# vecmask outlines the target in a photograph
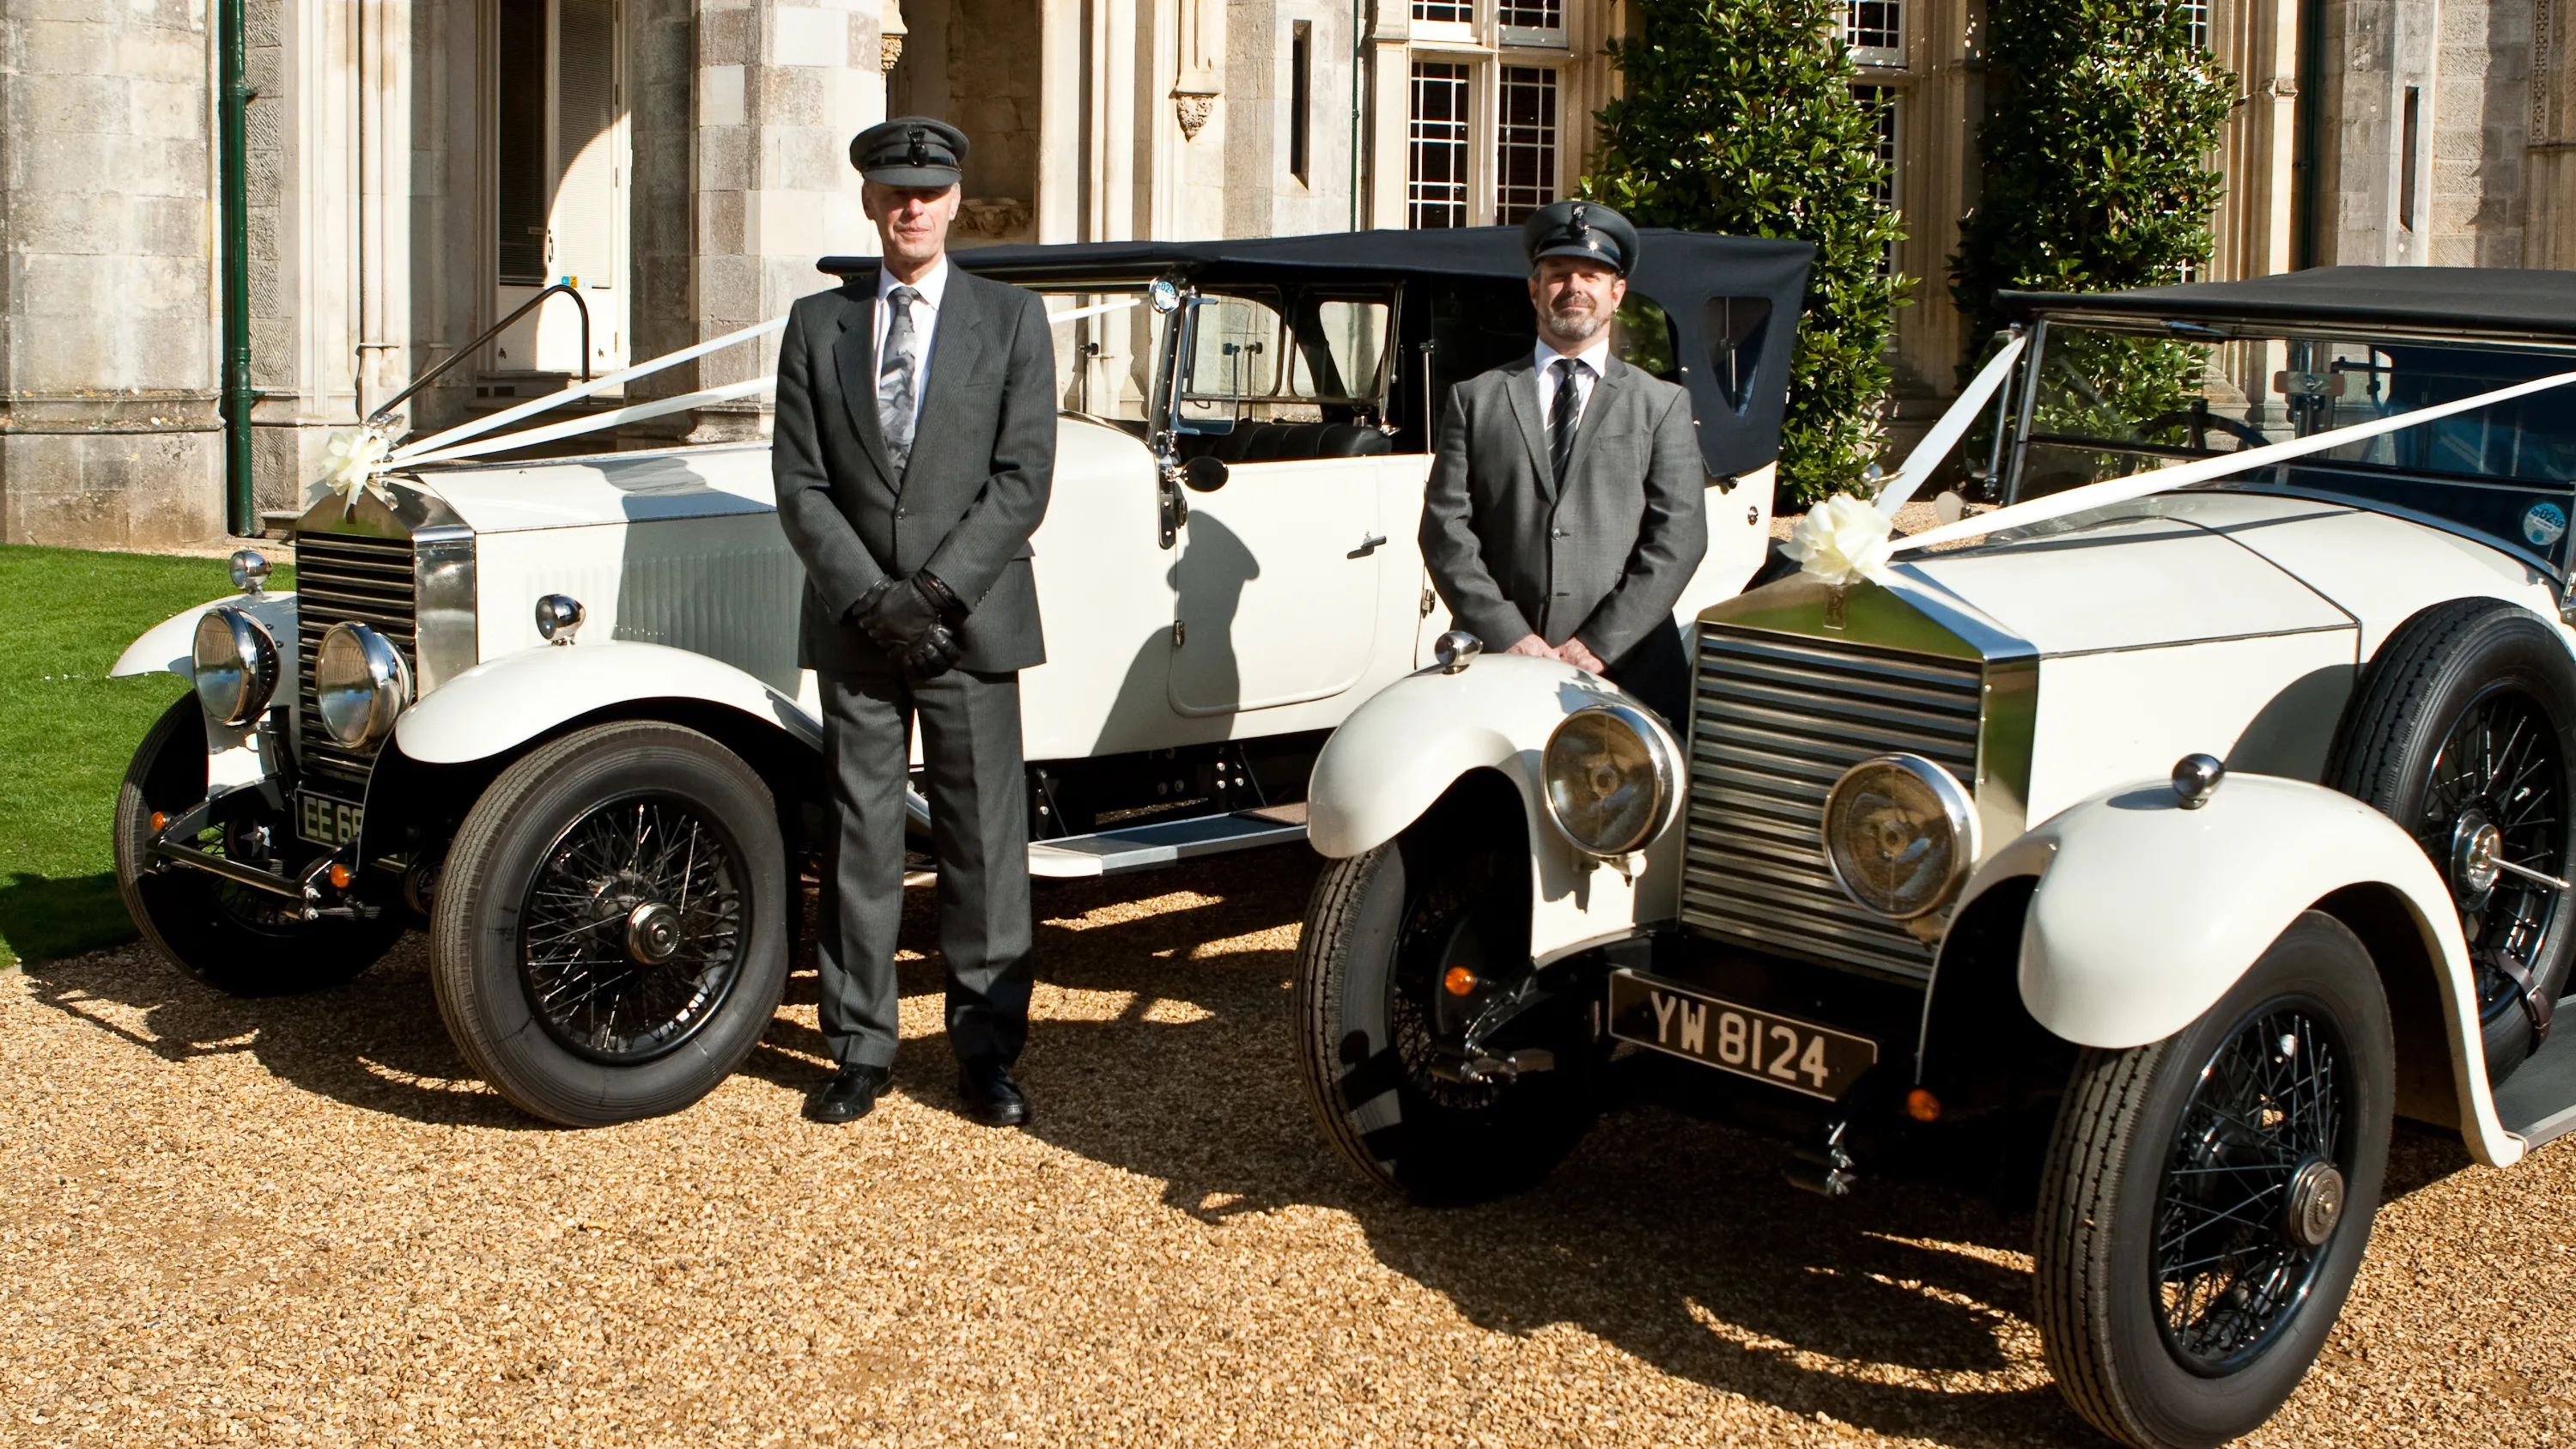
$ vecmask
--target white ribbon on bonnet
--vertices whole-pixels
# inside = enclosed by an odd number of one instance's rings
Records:
[[[1858,578],[1890,583],[1894,555],[2051,520],[2283,462],[2574,383],[2576,370],[2512,385],[2462,399],[2358,423],[2289,441],[2162,467],[2061,492],[1901,538],[1892,538],[1891,507],[1883,510],[1842,494],[1811,510],[1794,528],[1782,551],[1801,561],[1802,571],[1838,587]],[[1890,483],[1889,492],[1902,483],[1908,495],[1939,458],[1924,455],[1937,442],[1944,454],[1965,428],[1965,420],[2000,383],[1998,365],[2012,354],[2007,348],[1977,380]],[[1942,433],[1953,419],[1961,420],[1958,428]]]

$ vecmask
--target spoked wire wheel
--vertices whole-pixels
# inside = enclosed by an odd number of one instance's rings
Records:
[[[524,983],[534,1012],[547,1033],[579,1056],[607,1063],[643,1062],[681,1045],[710,1019],[741,972],[743,893],[736,864],[737,851],[721,828],[675,796],[649,796],[610,802],[583,814],[556,839],[529,885],[520,918]]]
[[[759,774],[724,744],[691,729],[652,720],[595,724],[535,748],[501,773],[467,813],[452,841],[432,904],[431,973],[442,1015],[469,1067],[524,1111],[566,1126],[597,1126],[681,1110],[717,1086],[754,1048],[771,1023],[785,983],[795,895],[775,799]]]
[[[2448,730],[2427,770],[2421,810],[2407,825],[2428,856],[2442,867],[2461,912],[2462,924],[2476,968],[2482,1020],[2519,1007],[2519,985],[2493,962],[2501,955],[2536,978],[2543,947],[2563,899],[2558,889],[2531,876],[2556,877],[2564,868],[2568,843],[2564,789],[2567,772],[2557,733],[2534,697],[2510,683],[2496,683],[2479,692]]]
[[[2362,1260],[2383,1182],[2393,1102],[2393,1033],[2377,968],[2360,939],[2336,918],[2311,910],[2294,921],[2215,1004],[2172,1036],[2134,1048],[2083,1050],[2068,1084],[2043,1175],[2035,1248],[2036,1314],[2048,1363],[2068,1401],[2100,1430],[2138,1449],[2209,1449],[2261,1425],[2299,1382],[2327,1337]]]
[[[2429,607],[2400,626],[2370,662],[2339,735],[2325,781],[2385,814],[2416,841],[2453,896],[2472,960],[2481,1018],[2481,1045],[2490,1079],[2499,1082],[2531,1056],[2576,954],[2576,924],[2561,899],[2576,867],[2568,821],[2576,759],[2576,668],[2556,622],[2495,598],[2467,598]]]
[[[2313,1003],[2290,1001],[2269,1005],[2230,1034],[2199,1074],[2167,1154],[2157,1211],[2151,1268],[2159,1328],[2176,1360],[2195,1373],[2225,1374],[2262,1353],[2307,1295],[2344,1207],[2351,1146],[2343,1129],[2351,1117],[2342,1070],[2343,1043]]]

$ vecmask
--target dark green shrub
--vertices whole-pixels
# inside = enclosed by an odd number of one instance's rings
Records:
[[[1632,34],[1608,47],[1626,90],[1598,113],[1599,146],[1581,194],[1609,203],[1639,224],[1811,241],[1819,250],[1793,357],[1779,471],[1783,495],[1804,502],[1859,488],[1863,471],[1881,450],[1890,319],[1909,283],[1886,272],[1888,248],[1903,235],[1880,195],[1886,180],[1872,111],[1852,95],[1854,72],[1841,37],[1842,0],[1631,0]]]
[[[1995,0],[1989,11],[1989,112],[1979,131],[1984,171],[1982,198],[1963,220],[1959,254],[1950,259],[1951,295],[1968,319],[1968,349],[1973,358],[2002,320],[1992,303],[1998,289],[2089,291],[2171,284],[2207,262],[2213,245],[2210,220],[2223,192],[2223,176],[2206,163],[2220,144],[2237,82],[2193,39],[2190,12],[2172,0]]]

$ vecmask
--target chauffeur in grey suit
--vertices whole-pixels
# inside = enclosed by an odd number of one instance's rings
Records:
[[[909,739],[919,718],[935,855],[948,1032],[968,1110],[995,1126],[1025,1123],[1029,1107],[1011,1069],[1024,1043],[1033,958],[1018,671],[1045,660],[1029,542],[1047,507],[1056,438],[1054,357],[1045,309],[1036,294],[957,271],[944,256],[945,232],[957,213],[965,136],[940,121],[906,117],[863,131],[850,150],[884,248],[880,270],[794,304],[781,347],[772,453],[779,519],[806,570],[799,657],[821,677],[833,813],[820,926],[821,1027],[838,1069],[806,1106],[814,1119],[841,1123],[865,1114],[888,1083],[898,1037],[894,952],[902,905]]]
[[[1706,550],[1705,475],[1686,391],[1611,356],[1609,328],[1640,246],[1636,230],[1614,211],[1591,202],[1559,202],[1540,209],[1523,226],[1539,338],[1534,354],[1460,383],[1451,391],[1427,488],[1419,541],[1434,582],[1457,624],[1493,650],[1557,658],[1603,676],[1678,722],[1687,703],[1688,664],[1671,612]]]

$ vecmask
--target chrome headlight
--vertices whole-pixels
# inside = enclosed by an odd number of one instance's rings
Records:
[[[1680,803],[1677,778],[1679,752],[1666,729],[1646,712],[1622,703],[1601,703],[1568,714],[1552,733],[1543,753],[1542,773],[1549,816],[1575,848],[1595,856],[1619,856],[1642,848],[1669,824]]]
[[[346,621],[333,625],[323,637],[316,658],[314,679],[318,711],[325,731],[341,746],[355,750],[380,741],[390,732],[401,710],[412,701],[412,677],[407,661],[392,643],[364,624]]]
[[[265,628],[241,610],[227,605],[206,611],[193,636],[192,663],[196,694],[207,719],[238,727],[253,722],[270,701],[279,677],[279,651]]]
[[[1976,811],[1968,790],[1941,765],[1917,755],[1892,754],[1866,760],[1846,771],[1827,794],[1821,833],[1828,864],[1843,890],[1863,908],[1889,919],[1909,920],[1935,911],[1949,899],[1973,867],[1977,857]]]

